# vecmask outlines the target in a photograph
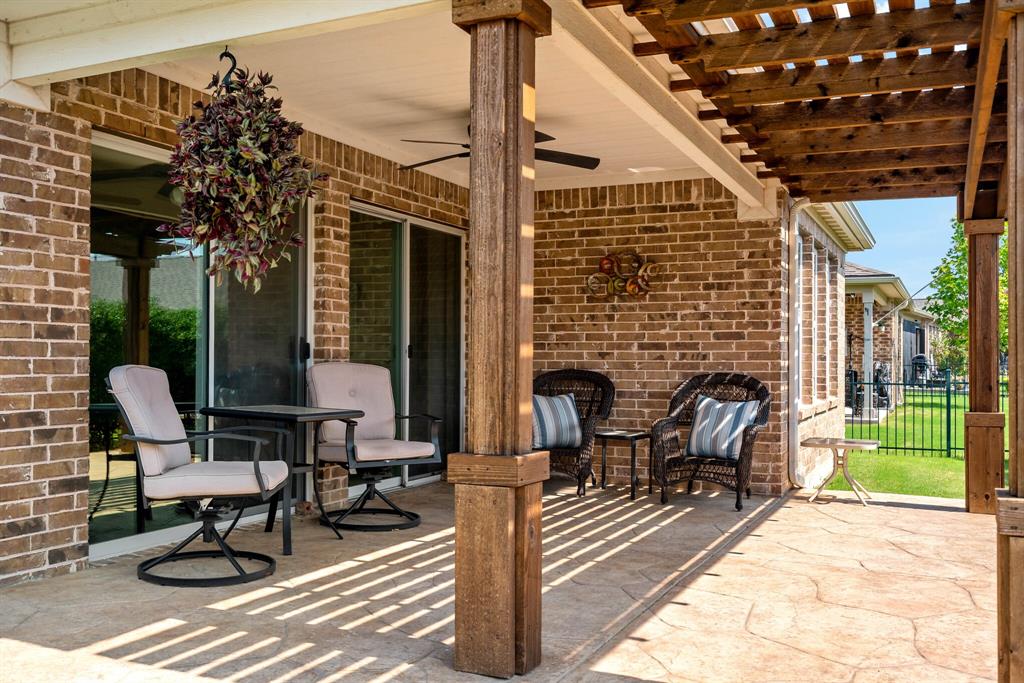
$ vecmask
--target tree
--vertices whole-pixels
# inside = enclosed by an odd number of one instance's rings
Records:
[[[963,224],[953,219],[952,245],[932,273],[934,293],[929,299],[927,310],[935,316],[937,325],[943,333],[943,338],[937,345],[937,357],[940,363],[956,371],[962,371],[966,363],[969,335],[968,310],[969,263],[967,242]],[[1008,261],[1007,242],[1005,236],[1000,239],[999,252],[999,307],[1000,311],[999,332],[1000,353],[1006,353],[1008,343],[1008,290],[1007,267]]]

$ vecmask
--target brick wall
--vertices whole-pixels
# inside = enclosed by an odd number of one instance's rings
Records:
[[[0,228],[2,232],[0,283],[6,302],[0,314],[0,343],[5,348],[0,365],[4,402],[0,436],[0,583],[79,569],[87,554],[88,425],[87,421],[89,302],[89,180],[92,127],[169,147],[176,141],[175,122],[190,113],[192,102],[207,95],[135,68],[52,85],[52,113],[38,113],[0,103]],[[312,232],[314,237],[313,307],[315,360],[348,358],[349,274],[348,228],[350,201],[355,199],[460,227],[467,226],[467,190],[419,172],[401,172],[395,163],[316,134],[305,133],[299,149],[330,177],[319,189]],[[325,502],[336,506],[346,497],[345,471],[333,466],[327,474]]]
[[[0,301],[0,383],[3,403],[0,412],[0,585],[19,577],[74,571],[83,568],[87,554],[88,459],[87,434],[89,306],[88,210],[90,186],[89,125],[61,114],[29,111],[0,102]]]
[[[608,373],[617,387],[611,425],[620,428],[646,427],[665,414],[672,389],[695,373],[719,370],[745,372],[756,376],[768,385],[774,397],[771,421],[756,447],[752,486],[758,493],[779,494],[787,487],[785,456],[788,397],[786,352],[788,248],[781,221],[738,221],[734,196],[712,179],[538,192],[536,206],[535,305],[534,347],[536,372],[570,366]],[[644,298],[599,299],[588,294],[584,283],[605,253],[630,248],[660,265],[662,271],[652,280],[653,290]],[[609,448],[609,479],[620,482],[628,481],[629,449]],[[646,457],[641,458],[641,477],[646,477]]]

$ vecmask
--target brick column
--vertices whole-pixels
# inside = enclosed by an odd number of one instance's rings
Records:
[[[87,558],[88,454],[89,220],[90,157],[89,126],[85,122],[55,114],[24,109],[0,102],[0,298],[5,302],[0,308],[0,381],[3,387],[3,409],[0,413],[0,584],[83,568]]]

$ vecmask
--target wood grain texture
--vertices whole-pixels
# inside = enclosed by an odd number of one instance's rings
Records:
[[[997,489],[997,510],[996,514],[997,528],[997,533],[1004,535],[1024,537],[1024,498],[1009,497],[1007,489]]]
[[[977,44],[981,38],[981,28],[984,9],[975,5],[951,5],[878,14],[870,14],[832,21],[814,22],[787,27],[741,31],[704,36],[694,47],[676,49],[671,56],[678,63],[701,62],[707,71],[717,71],[834,58],[867,53],[928,48],[952,48],[958,44]]]
[[[532,670],[541,663],[542,592],[542,481],[515,488],[515,563],[516,581],[515,610],[515,672],[521,675]]]
[[[978,50],[969,50],[961,52],[906,56],[890,59],[873,59],[839,65],[819,66],[805,66],[781,71],[758,73],[746,73],[731,75],[727,83],[702,87],[702,92],[713,101],[727,100],[737,106],[764,105],[781,102],[799,102],[804,100],[919,90],[926,88],[950,88],[954,86],[973,84],[977,73]]]
[[[1008,487],[1012,495],[1019,496],[1024,495],[1024,413],[1021,409],[1024,404],[1024,294],[1024,199],[1024,20],[1019,15],[1012,20],[1008,36],[1008,128],[1013,133],[1008,141],[1007,176],[1009,191],[1007,212],[1008,218],[1008,263],[1009,357],[1008,361],[1010,392],[1010,462]]]
[[[448,482],[454,484],[463,483],[479,485],[518,487],[546,480],[550,477],[548,452],[538,451],[527,455],[509,456],[493,456],[462,453],[448,455],[447,474]]]
[[[1002,683],[1018,683],[1024,679],[1024,596],[1024,545],[1024,538],[999,534],[997,538],[997,599],[998,681]]]
[[[772,134],[769,140],[750,142],[753,148],[771,155],[829,154],[879,150],[899,150],[911,147],[938,147],[950,145],[962,145],[967,143],[970,130],[970,122],[966,120],[953,120],[879,126],[869,126],[846,129],[815,131],[789,131]],[[1005,125],[1000,120],[990,129],[989,140],[1005,142],[1007,133]]]
[[[965,235],[988,234],[1001,235],[1006,232],[1005,222],[1005,218],[991,218],[989,219],[970,219],[963,221]]]
[[[533,285],[533,188],[535,107],[534,79],[535,37],[531,28],[520,22],[501,20],[473,25],[471,33],[471,142],[474,152],[470,159],[470,232],[474,235],[469,244],[470,289],[467,342],[467,450],[477,454],[503,455],[528,453],[531,449],[532,319]]]
[[[968,280],[969,345],[968,356],[970,391],[970,411],[975,412],[996,412],[1000,410],[998,377],[999,357],[999,234],[981,233],[968,235]],[[1000,460],[1003,448],[1000,444]]]
[[[746,15],[775,12],[780,10],[791,11],[798,9],[818,6],[827,7],[836,4],[838,0],[800,0],[791,2],[784,0],[688,0],[684,2],[677,2],[666,14],[666,20],[670,23],[689,23],[717,19],[734,18]]]
[[[453,23],[467,29],[473,25],[485,22],[504,19],[513,20],[524,23],[531,27],[537,36],[546,36],[551,34],[551,8],[542,0],[452,0],[452,13]]]
[[[965,482],[967,511],[971,513],[996,514],[996,489],[1003,487],[1003,461],[1004,427],[1000,425],[995,427],[985,426],[965,426]]]
[[[1000,12],[994,1],[985,3],[983,20],[977,83],[974,94],[971,119],[972,123],[964,193],[964,215],[969,218],[974,217],[975,197],[978,187],[989,128],[994,108],[999,109],[1000,105],[996,102],[998,79],[1010,18],[1007,14]]]
[[[816,202],[859,201],[881,199],[898,199],[940,197],[955,197],[962,187],[958,184],[934,184],[932,185],[917,185],[875,188],[827,189],[804,192],[798,188],[791,189],[791,196],[805,196]]]
[[[798,156],[777,160],[779,167],[783,168],[788,175],[797,176],[862,171],[883,171],[934,166],[966,166],[967,145],[966,144],[939,148],[913,148],[901,150],[860,153]],[[986,152],[985,161],[993,164],[997,163],[1005,165],[1006,151],[1005,146],[990,146]]]
[[[966,426],[985,427],[1005,427],[1006,414],[1000,412],[966,412],[964,417]]]
[[[455,488],[456,525],[455,530],[455,635],[454,656],[455,668],[460,671],[507,678],[515,673],[515,497],[515,490],[510,488],[459,484]]]

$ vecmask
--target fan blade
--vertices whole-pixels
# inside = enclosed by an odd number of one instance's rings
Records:
[[[539,148],[535,150],[535,159],[565,165],[593,170],[600,164],[600,159],[592,157],[563,152]]]
[[[444,156],[409,165],[400,166],[398,170],[409,170],[431,164],[437,163],[446,160],[457,158],[467,158],[471,155],[469,151],[468,151],[458,153]]]
[[[555,140],[554,137],[542,132],[535,130],[534,140],[536,145],[537,144],[548,142]],[[471,126],[467,125],[467,135],[471,135]]]
[[[401,139],[402,142],[405,142],[421,144],[434,144],[453,145],[462,147],[468,149],[470,145],[463,143],[444,141],[427,140],[409,139]]]

